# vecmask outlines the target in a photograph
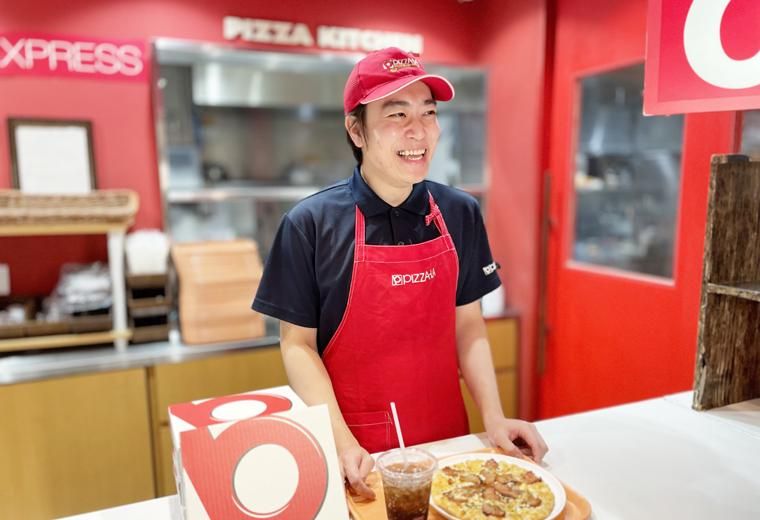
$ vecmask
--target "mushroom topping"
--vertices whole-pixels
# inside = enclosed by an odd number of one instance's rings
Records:
[[[480,474],[483,483],[489,486],[493,485],[496,479],[496,473],[493,471],[487,469],[483,469]]]
[[[516,498],[520,496],[520,491],[512,488],[502,483],[496,482],[494,485],[494,489],[503,495],[510,498]]]
[[[480,478],[478,475],[470,474],[466,474],[461,476],[461,481],[464,482],[468,482],[474,484],[479,485],[482,483]]]
[[[482,512],[487,516],[501,517],[505,517],[505,514],[503,510],[496,506],[485,502],[482,507]]]
[[[524,500],[527,505],[533,508],[539,507],[542,503],[542,502],[540,498],[528,493]]]
[[[497,469],[498,467],[498,463],[493,459],[488,459],[484,464],[485,467],[491,469]]]
[[[454,502],[461,503],[467,502],[473,495],[475,490],[471,488],[465,489],[452,490],[445,493],[444,494],[448,499]]]
[[[498,494],[494,488],[489,487],[484,489],[483,496],[484,500],[498,501],[500,498],[499,494]]]
[[[538,482],[540,482],[542,479],[534,474],[532,471],[527,471],[526,473],[522,475],[522,481],[528,484],[532,484]]]
[[[451,467],[447,466],[443,468],[442,467],[442,471],[445,475],[453,477],[459,476],[461,472]]]

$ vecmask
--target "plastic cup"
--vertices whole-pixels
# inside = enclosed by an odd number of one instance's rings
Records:
[[[377,460],[377,465],[382,478],[388,520],[427,520],[431,486],[433,474],[437,468],[437,460],[432,454],[425,450],[418,448],[406,448],[403,453],[399,448],[385,452]]]

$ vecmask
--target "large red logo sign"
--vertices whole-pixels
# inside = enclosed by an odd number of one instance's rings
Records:
[[[756,0],[649,0],[644,112],[648,114],[665,114],[727,110],[760,109],[760,31],[760,3]]]
[[[214,438],[208,428],[181,433],[182,464],[190,479],[206,512],[211,519],[238,520],[262,519],[277,520],[313,520],[322,508],[328,489],[328,474],[326,458],[317,440],[310,432],[294,421],[278,416],[266,416],[234,423]],[[243,500],[234,484],[246,454],[264,445],[282,447],[292,456],[298,469],[294,491],[289,500],[273,509]],[[271,467],[257,467],[254,471],[275,473]],[[287,483],[271,482],[272,490]]]

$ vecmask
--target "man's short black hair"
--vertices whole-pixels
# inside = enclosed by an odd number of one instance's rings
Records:
[[[353,124],[360,124],[359,131],[362,136],[364,136],[364,132],[366,120],[366,105],[360,104],[349,113],[349,116],[353,117],[357,121]],[[347,141],[358,164],[361,165],[363,160],[363,153],[361,148],[355,145],[348,131],[346,133]]]

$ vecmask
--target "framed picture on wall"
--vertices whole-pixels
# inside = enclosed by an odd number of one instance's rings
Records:
[[[91,126],[90,121],[8,118],[8,127],[13,188],[25,193],[40,194],[68,194],[87,193],[97,188]]]

